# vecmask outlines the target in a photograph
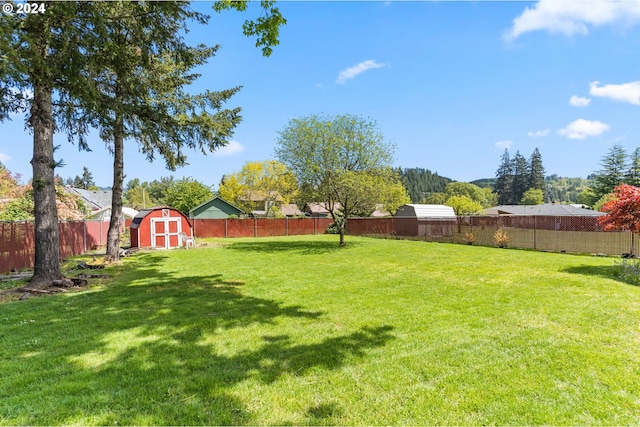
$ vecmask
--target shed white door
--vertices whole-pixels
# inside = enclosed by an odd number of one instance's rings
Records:
[[[181,231],[181,222],[180,218],[161,217],[163,218],[152,218],[150,222],[151,228],[151,241],[152,247],[159,249],[167,249],[179,246],[179,240],[178,236]]]

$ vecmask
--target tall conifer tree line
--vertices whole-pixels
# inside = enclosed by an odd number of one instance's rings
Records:
[[[496,172],[496,181],[494,185],[494,190],[498,195],[498,203],[501,205],[509,205],[520,204],[526,191],[533,189],[540,190],[544,193],[545,187],[544,176],[545,172],[542,162],[542,157],[537,147],[533,152],[528,161],[518,150],[513,158],[510,155],[508,149],[504,150],[499,167]]]

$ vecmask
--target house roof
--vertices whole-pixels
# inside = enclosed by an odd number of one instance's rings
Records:
[[[139,211],[133,208],[129,207],[122,207],[122,213],[125,217],[129,218],[133,218],[137,215]],[[94,217],[102,213],[107,211],[111,212],[111,205],[108,206],[101,209],[92,211],[89,215],[90,217]]]
[[[98,210],[112,205],[112,190],[88,190],[79,188],[69,187],[65,187],[66,190],[72,193],[74,193],[81,197],[88,205],[91,210]]]
[[[256,190],[252,191],[246,190],[243,195],[238,196],[238,199],[243,201],[262,202],[270,200],[282,201],[282,196],[276,191],[272,191],[264,192],[266,191]]]
[[[457,218],[452,207],[443,205],[427,204],[406,204],[399,207],[395,216],[406,217],[429,218],[438,218],[455,219]]]
[[[300,210],[296,204],[284,204],[280,206],[280,208],[281,212],[286,216],[295,216],[304,215],[304,213]]]
[[[375,211],[370,215],[373,217],[384,217],[391,216],[391,213],[386,210],[382,204],[377,204],[376,207]]]
[[[601,212],[577,207],[572,205],[568,205],[556,203],[546,203],[548,204],[530,205],[502,205],[486,209],[484,211],[486,215],[526,215],[549,216],[600,216],[605,214]]]
[[[216,196],[211,199],[210,199],[203,203],[193,208],[189,211],[189,216],[193,218],[193,213],[203,207],[217,200],[226,204],[234,209],[235,209],[240,213],[244,213],[244,211],[240,208],[222,198],[218,196]]]

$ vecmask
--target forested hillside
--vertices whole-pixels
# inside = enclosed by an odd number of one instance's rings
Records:
[[[427,169],[419,168],[398,168],[398,172],[408,193],[412,203],[419,203],[420,201],[431,193],[440,193],[444,192],[446,185],[454,180],[441,176],[436,172],[434,173]]]
[[[590,179],[576,178],[560,177],[556,174],[545,177],[545,202],[574,203],[583,203],[579,196],[585,190],[586,190],[593,185],[593,181]]]

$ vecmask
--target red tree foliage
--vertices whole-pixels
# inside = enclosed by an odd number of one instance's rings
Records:
[[[621,184],[613,189],[614,197],[602,207],[602,211],[609,214],[598,217],[598,221],[604,230],[640,232],[640,188],[626,184]]]

